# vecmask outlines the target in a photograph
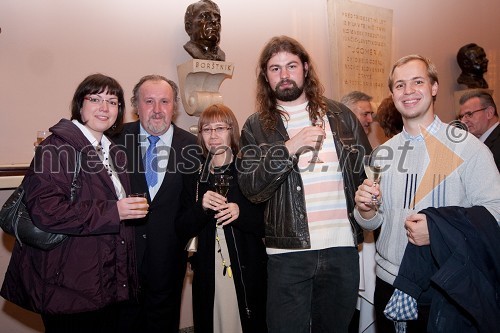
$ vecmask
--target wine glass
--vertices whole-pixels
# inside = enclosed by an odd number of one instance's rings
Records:
[[[229,190],[229,181],[231,178],[231,176],[222,174],[215,174],[214,177],[214,185],[216,193],[217,193],[227,198],[227,194]]]
[[[364,170],[367,176],[367,178],[373,181],[373,186],[380,183],[382,169],[381,165],[376,163],[375,159],[370,155],[365,155],[363,158],[363,164]],[[371,205],[377,207],[381,205],[381,200],[380,200],[375,196],[377,195],[372,195]]]
[[[39,130],[41,131],[37,131],[37,137],[35,146],[39,145],[40,143],[50,135],[50,132],[46,130]]]
[[[220,174],[215,174],[214,177],[214,185],[216,193],[217,193],[225,197],[227,197],[227,196],[229,189],[229,182],[232,177],[228,175]],[[222,223],[222,222],[218,222],[217,225],[223,224]]]
[[[325,137],[322,137],[320,142],[318,142],[313,153],[313,155],[309,163],[325,163],[319,157],[319,150],[321,150],[324,138]],[[324,120],[320,117],[318,117],[311,121],[313,127],[314,126],[321,127],[324,131],[325,127],[325,123]]]

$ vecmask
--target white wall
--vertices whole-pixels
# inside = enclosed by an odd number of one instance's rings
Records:
[[[53,0],[1,0],[0,8],[0,164],[27,163],[31,160],[36,130],[46,129],[63,117],[69,117],[69,104],[76,85],[89,74],[99,71],[114,77],[123,85],[128,101],[133,86],[141,76],[157,72],[177,81],[176,66],[191,58],[181,46],[189,39],[183,28],[184,9],[195,0],[95,0],[75,1]],[[499,22],[500,0],[417,0],[360,0],[357,2],[393,9],[393,60],[411,53],[419,53],[431,58],[436,64],[439,72],[440,86],[437,102],[438,113],[445,122],[453,119],[453,93],[457,88],[456,79],[460,73],[455,57],[459,48],[466,43],[475,42],[484,48],[490,61],[486,79],[497,95],[500,84],[500,70],[498,64],[500,56]],[[220,45],[227,55],[227,61],[236,63],[233,78],[222,83],[221,90],[227,105],[234,110],[241,125],[254,109],[255,66],[260,49],[270,37],[285,33],[300,40],[312,55],[327,91],[327,96],[331,98],[332,85],[330,63],[328,36],[327,0],[258,0],[250,2],[231,0],[217,0],[222,16],[222,40]],[[31,332],[31,327],[20,324],[8,327],[3,324],[17,321],[10,305],[4,305],[0,316],[0,332]],[[196,123],[197,118],[189,116],[181,109],[176,123],[185,129]],[[10,245],[5,243],[0,249],[0,277],[4,274]]]
[[[0,130],[0,164],[30,162],[35,130],[48,128],[61,118],[69,116],[69,103],[77,84],[89,73],[102,72],[117,78],[126,91],[126,100],[130,98],[132,87],[142,75],[158,72],[177,81],[176,66],[191,58],[181,46],[189,39],[182,26],[185,9],[193,0],[162,1],[158,0],[97,0],[75,1],[51,0],[2,0],[0,4]],[[499,29],[498,13],[500,2],[495,0],[418,0],[358,0],[361,2],[394,10],[393,55],[394,60],[409,53],[421,53],[431,58],[437,65],[441,81],[437,107],[444,121],[453,119],[453,93],[457,88],[456,79],[459,73],[455,58],[458,47],[473,41],[485,48],[490,64],[486,79],[494,90],[500,83],[500,70],[498,66],[500,43],[496,33]],[[308,49],[314,58],[329,97],[332,91],[330,75],[327,20],[327,0],[282,0],[245,2],[230,0],[219,0],[223,25],[221,46],[226,53],[228,61],[236,63],[233,78],[222,83],[221,90],[227,104],[237,113],[239,122],[243,122],[254,109],[253,99],[256,61],[261,47],[270,37],[280,34],[290,35],[300,40]],[[197,120],[181,110],[176,123],[187,128]]]

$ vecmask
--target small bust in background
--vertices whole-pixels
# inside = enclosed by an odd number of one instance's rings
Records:
[[[184,49],[195,59],[214,60],[221,61],[225,61],[225,53],[219,47],[221,27],[221,18],[219,8],[217,4],[209,0],[201,0],[191,4],[187,7],[184,20],[186,33],[190,36],[190,40],[184,45]]]
[[[457,54],[457,61],[462,72],[457,80],[458,83],[466,86],[470,89],[475,88],[488,88],[488,85],[486,81],[483,77],[483,73],[487,72],[488,60],[485,52],[483,48],[474,43],[470,43],[460,48]]]

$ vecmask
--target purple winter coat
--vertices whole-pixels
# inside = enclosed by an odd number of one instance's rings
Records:
[[[6,299],[22,307],[35,312],[49,314],[66,314],[97,310],[110,304],[128,299],[130,294],[134,295],[137,289],[137,276],[135,268],[135,249],[133,229],[121,223],[117,207],[117,196],[110,177],[107,173],[94,148],[77,127],[69,120],[63,119],[50,129],[52,135],[47,138],[38,149],[24,180],[24,187],[26,191],[25,201],[34,223],[43,230],[55,233],[63,233],[70,236],[57,247],[46,252],[26,245],[21,246],[16,242],[0,293]],[[127,174],[123,171],[126,165],[126,156],[117,147],[112,145],[110,151],[110,157],[114,159],[114,165],[126,193],[130,193],[130,186]],[[70,191],[77,150],[82,152],[82,166],[79,176],[75,202],[70,204]]]

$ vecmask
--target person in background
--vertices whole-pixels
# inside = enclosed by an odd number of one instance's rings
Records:
[[[217,4],[209,0],[201,0],[191,4],[187,7],[184,21],[185,25],[185,29],[191,40],[184,45],[184,49],[195,59],[214,60],[221,61],[225,61],[225,54],[219,47],[221,27],[221,17],[219,8]]]
[[[392,96],[387,96],[389,97],[384,98],[380,104],[377,109],[376,118],[383,130],[386,137],[391,138],[395,135],[401,132],[403,128],[403,120],[401,114],[395,106],[393,101]]]
[[[349,332],[353,333],[366,331],[368,325],[374,321],[373,310],[373,294],[375,275],[374,269],[375,265],[374,256],[374,232],[364,230],[363,235],[364,241],[358,245],[360,269],[361,274],[360,278],[359,295],[356,309],[349,327]],[[374,120],[374,114],[371,102],[373,100],[372,96],[360,91],[352,91],[342,97],[340,102],[348,107],[356,116],[360,122],[367,136],[371,130],[371,124]]]
[[[470,89],[477,88],[488,88],[488,84],[483,76],[487,71],[489,61],[483,48],[474,43],[470,43],[461,47],[457,53],[457,62],[462,72],[457,79],[457,83],[465,86]]]
[[[341,98],[340,102],[348,107],[356,116],[360,122],[366,134],[370,133],[370,124],[374,121],[373,116],[374,112],[371,103],[372,97],[363,92],[359,91],[352,91]]]
[[[239,150],[239,127],[233,112],[225,105],[215,104],[204,110],[200,116],[198,123],[198,143],[203,149],[204,167],[198,173],[185,176],[182,198],[184,213],[177,222],[177,230],[186,239],[198,236],[198,248],[190,260],[193,271],[193,303],[194,327],[196,332],[215,333],[266,333],[266,270],[267,256],[264,243],[263,205],[257,205],[250,203],[241,192],[237,182],[237,170],[235,166],[235,160]],[[226,197],[215,190],[216,177],[225,174],[229,179],[229,189]]]
[[[469,132],[476,136],[481,141],[486,144],[491,151],[495,160],[498,170],[500,170],[500,131],[498,111],[492,95],[487,90],[481,89],[467,90],[459,99],[460,109],[458,119],[467,126]]]
[[[350,217],[354,206],[353,195],[364,174],[356,165],[364,153],[369,153],[371,148],[366,136],[354,114],[344,105],[323,97],[324,89],[320,82],[310,56],[300,43],[288,36],[278,36],[271,39],[264,47],[259,58],[257,86],[257,112],[249,117],[243,127],[241,137],[242,156],[238,176],[240,187],[245,196],[255,203],[266,202],[265,219],[265,240],[268,256],[268,270],[267,324],[270,332],[322,332],[327,331],[346,332],[355,309],[359,282],[359,270],[357,244],[362,241],[362,231]]]
[[[398,60],[391,69],[388,83],[395,106],[402,115],[404,126],[403,131],[392,138],[374,152],[373,156],[382,169],[380,186],[367,179],[358,187],[355,198],[356,202],[355,217],[360,225],[369,230],[381,228],[376,244],[376,273],[375,304],[377,332],[395,332],[394,322],[385,317],[384,310],[395,290],[393,284],[399,271],[402,258],[408,243],[423,247],[430,244],[427,215],[419,212],[429,207],[436,208],[454,206],[463,207],[484,206],[498,222],[500,218],[500,176],[488,149],[476,138],[454,127],[455,135],[450,137],[448,124],[442,123],[435,113],[434,103],[438,90],[438,75],[434,64],[426,58],[419,55],[409,55]],[[407,332],[426,332],[431,308],[430,301],[425,293],[418,301],[418,320],[407,320]],[[380,206],[371,204],[374,196],[382,202]]]
[[[196,146],[195,136],[174,125],[171,120],[178,108],[178,87],[174,82],[160,75],[148,75],[141,78],[133,88],[132,105],[139,117],[138,121],[126,124],[119,136],[115,138],[116,142],[124,147],[129,161],[128,168],[133,192],[146,193],[150,206],[148,215],[144,218],[130,223],[135,229],[137,251],[135,261],[139,275],[140,291],[139,297],[123,305],[121,310],[122,322],[121,332],[178,332],[179,328],[181,296],[186,268],[187,256],[182,243],[177,236],[175,229],[175,218],[180,208],[180,194],[182,190],[182,173],[195,172],[198,168],[195,158],[191,160],[189,149]]]
[[[122,87],[114,78],[100,74],[94,74],[85,78],[76,89],[71,104],[71,120],[62,119],[50,129],[51,135],[36,147],[35,156],[23,181],[26,205],[35,224],[44,231],[63,234],[68,236],[61,244],[50,250],[42,250],[16,242],[1,290],[1,295],[8,300],[29,310],[40,313],[45,327],[45,332],[51,333],[58,332],[115,332],[117,328],[118,312],[116,303],[124,301],[137,292],[137,275],[133,266],[134,246],[133,229],[124,226],[124,220],[142,218],[147,215],[148,205],[144,198],[126,198],[131,192],[129,180],[125,172],[126,158],[107,136],[121,129],[125,107]],[[72,202],[70,192],[77,156],[81,152],[81,168],[77,180],[77,189]]]

